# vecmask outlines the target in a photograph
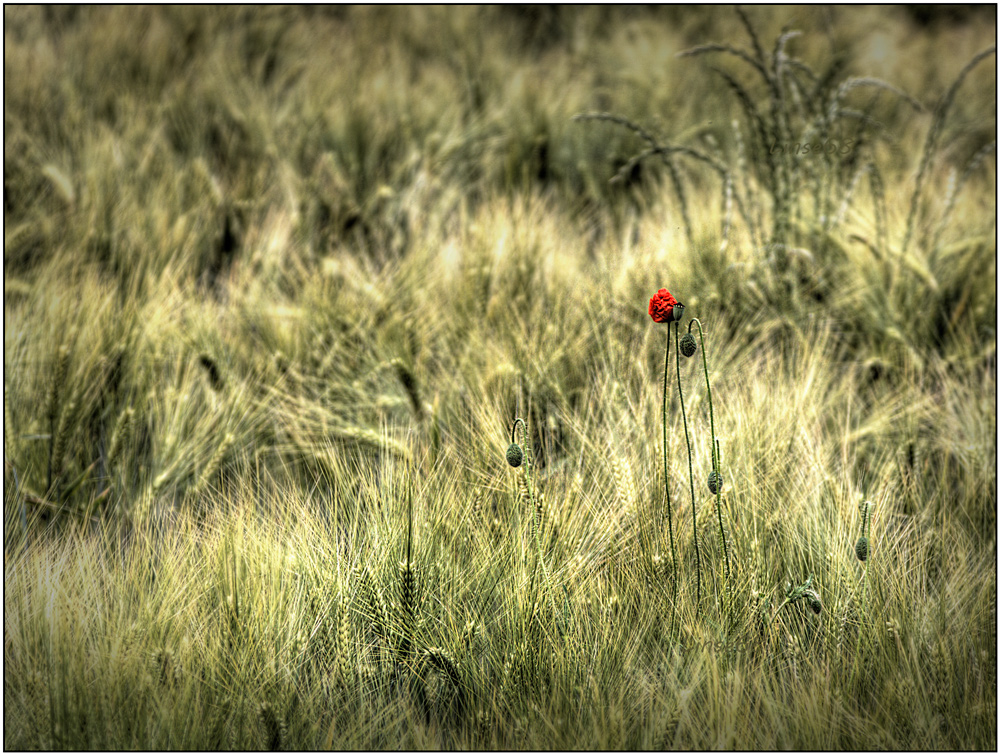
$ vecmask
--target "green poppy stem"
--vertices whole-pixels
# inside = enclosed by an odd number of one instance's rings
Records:
[[[677,591],[677,585],[679,576],[672,523],[672,511],[670,495],[667,453],[667,394],[670,338],[669,324],[668,323],[667,342],[665,355],[663,389],[662,416],[663,445],[662,443],[664,481],[667,510],[669,535],[673,569],[672,575],[673,579],[673,596],[671,606],[671,635],[673,632],[676,613]]]
[[[675,346],[677,350],[676,358],[677,364],[677,382],[688,454],[690,490],[692,499],[692,511],[693,533],[696,561],[697,592],[696,597],[696,619],[700,612],[701,577],[700,570],[700,551],[698,543],[697,530],[696,507],[690,435],[686,418],[686,410],[684,404],[680,372],[679,325],[675,330]]]
[[[702,357],[710,415],[710,420],[712,460],[712,471],[721,476],[721,460],[714,425],[714,411],[707,362],[707,357],[704,340],[702,325],[698,318],[693,318],[688,324],[688,330],[690,334],[693,324],[698,324]],[[716,490],[718,525],[725,558],[725,572],[726,588],[731,589],[731,565],[721,512],[722,504],[721,494],[722,486],[718,485]]]

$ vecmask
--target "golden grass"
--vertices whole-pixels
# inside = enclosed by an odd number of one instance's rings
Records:
[[[93,749],[526,749],[992,749],[996,747],[996,251],[993,69],[972,67],[937,126],[932,112],[968,61],[940,51],[987,49],[996,21],[921,27],[901,8],[746,10],[764,54],[795,15],[787,49],[821,72],[843,57],[842,78],[878,76],[929,106],[921,115],[887,91],[846,87],[842,100],[884,124],[854,166],[785,160],[790,185],[828,189],[830,202],[791,196],[785,246],[770,248],[775,196],[732,86],[681,51],[715,40],[751,51],[756,43],[738,14],[602,8],[52,9],[5,7],[4,411],[5,747]],[[712,437],[701,357],[680,362],[697,498],[692,502],[673,357],[668,392],[668,469],[678,560],[675,574],[667,539],[660,430],[664,333],[645,313],[649,295],[666,285],[703,324],[724,480],[720,513],[708,488]],[[612,112],[729,166],[729,187],[711,167],[677,160],[685,211],[666,168],[628,160],[647,146],[627,128],[571,119],[579,112]],[[529,422],[534,508],[504,458],[516,415]],[[811,574],[823,611],[814,615],[804,599],[773,612]],[[856,557],[863,500],[873,501],[867,561]],[[702,565],[700,614],[696,616],[692,503]],[[769,94],[735,65],[728,70],[766,108]],[[725,578],[718,522],[725,526],[733,573]]]

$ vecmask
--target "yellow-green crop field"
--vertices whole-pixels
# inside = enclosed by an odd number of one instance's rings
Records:
[[[995,750],[997,746],[996,7],[223,7],[4,6],[4,749],[147,750],[612,749]]]

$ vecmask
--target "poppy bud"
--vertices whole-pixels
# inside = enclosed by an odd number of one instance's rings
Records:
[[[863,562],[866,561],[869,554],[869,540],[863,536],[858,539],[855,548],[855,552],[859,560]]]
[[[688,333],[680,341],[680,350],[683,356],[688,357],[693,356],[697,348],[697,343],[695,338],[692,334]]]
[[[713,495],[718,493],[722,486],[723,480],[722,475],[714,470],[708,475],[708,486],[710,491]]]
[[[506,454],[506,458],[511,467],[515,468],[520,466],[523,460],[523,452],[519,445],[512,443],[508,448]]]

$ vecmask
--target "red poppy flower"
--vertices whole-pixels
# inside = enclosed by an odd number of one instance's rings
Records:
[[[665,289],[661,289],[650,299],[649,306],[649,314],[655,323],[669,323],[673,321],[674,317],[674,307],[679,304],[672,295]]]

